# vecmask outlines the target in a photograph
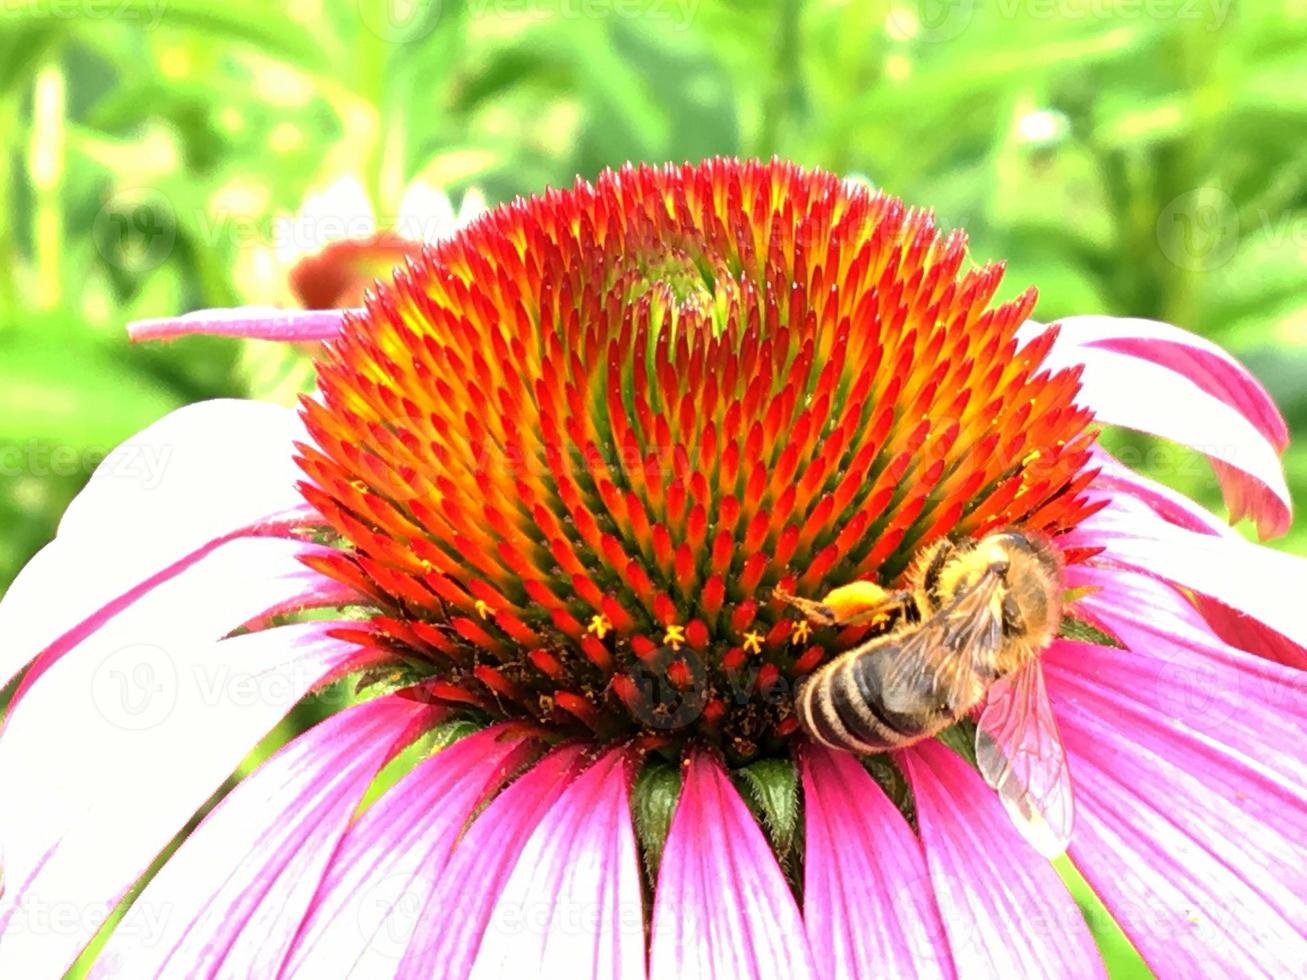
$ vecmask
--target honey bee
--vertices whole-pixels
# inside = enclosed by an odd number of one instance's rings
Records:
[[[840,587],[821,601],[802,599],[779,590],[776,595],[817,624],[831,627],[870,622],[884,627],[881,633],[836,658],[806,678],[796,692],[796,715],[809,736],[829,746],[864,755],[902,749],[937,733],[980,708],[975,741],[978,769],[998,794],[1019,829],[1046,855],[1062,853],[1070,837],[1072,808],[1065,756],[1045,688],[1038,654],[1055,638],[1061,622],[1063,590],[1061,557],[1049,541],[1031,532],[1007,529],[970,542],[939,541],[926,548],[913,563],[901,591],[888,592],[869,582]]]

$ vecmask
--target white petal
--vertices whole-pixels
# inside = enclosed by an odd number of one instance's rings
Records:
[[[57,535],[19,575],[0,602],[0,688],[39,653],[136,586],[218,539],[273,516],[305,505],[295,486],[300,474],[292,458],[294,440],[306,438],[297,415],[287,408],[250,401],[222,400],[195,404],[172,413],[120,445],[107,457],[65,513]]]
[[[177,577],[155,589],[46,669],[11,711],[0,741],[0,838],[4,844],[6,893],[0,901],[0,975],[59,975],[76,956],[106,913],[248,752],[320,678],[355,654],[356,648],[325,636],[323,623],[311,623],[217,641],[232,628],[255,615],[288,588],[298,588],[304,570],[296,557],[304,546],[279,539],[244,539],[226,544]],[[60,910],[77,912],[69,928],[42,932],[41,919]]]

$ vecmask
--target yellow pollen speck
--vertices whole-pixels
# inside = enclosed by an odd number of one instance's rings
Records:
[[[607,634],[612,628],[612,624],[604,614],[597,614],[591,618],[586,628],[587,632],[594,634],[598,639],[603,640]]]
[[[790,633],[790,642],[795,645],[800,645],[806,643],[809,639],[811,635],[811,630],[810,625],[807,620],[797,620],[791,622]]]
[[[1038,448],[1027,455],[1022,461],[1022,466],[1028,466],[1033,462],[1041,457],[1042,453]]]
[[[484,600],[478,599],[475,603],[475,608],[480,617],[484,620],[488,618],[491,610],[489,606]]]
[[[667,627],[663,640],[664,643],[672,647],[673,650],[679,650],[681,646],[686,640],[684,627],[678,624],[674,624]]]
[[[760,653],[762,645],[762,634],[752,630],[744,634],[743,648],[746,652],[755,653]]]

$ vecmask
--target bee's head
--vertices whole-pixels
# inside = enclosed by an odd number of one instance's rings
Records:
[[[1002,602],[1005,628],[1011,634],[1049,634],[1056,631],[1061,612],[1061,558],[1054,546],[1043,537],[1015,529],[1009,529],[986,536],[980,543],[987,563],[987,571],[997,576],[1005,588]]]

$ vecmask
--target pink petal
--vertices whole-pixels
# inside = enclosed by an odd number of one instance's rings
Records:
[[[610,751],[568,787],[532,833],[495,904],[470,975],[476,978],[527,977],[638,978],[645,977],[645,948],[641,874],[629,809],[630,751],[621,748]]]
[[[153,592],[51,665],[12,709],[0,741],[0,837],[3,841],[7,889],[0,906],[0,919],[19,908],[0,940],[0,976],[7,964],[41,962],[62,973],[100,923],[97,915],[80,916],[77,926],[48,936],[21,924],[31,910],[58,904],[107,912],[255,744],[320,680],[357,656],[358,648],[326,636],[330,624],[312,623],[218,641],[230,629],[263,608],[283,577],[298,575],[300,544],[272,539],[247,539],[227,544]]]
[[[1283,665],[1307,671],[1307,650],[1254,618],[1236,611],[1220,601],[1202,596],[1195,596],[1195,604],[1207,623],[1221,639],[1232,646]]]
[[[1079,909],[1051,865],[1022,840],[994,793],[960,757],[934,740],[927,740],[895,756],[908,774],[916,800],[918,822],[932,881],[959,977],[1105,977],[1103,963]]]
[[[497,797],[468,830],[417,915],[416,927],[398,970],[400,976],[439,976],[446,980],[466,980],[497,901],[529,837],[546,814],[587,765],[580,746],[564,746],[545,757]]]
[[[1201,609],[1195,608],[1187,596],[1181,596],[1174,586],[1150,576],[1147,572],[1116,567],[1074,566],[1068,570],[1067,584],[1075,588],[1090,587],[1096,591],[1076,601],[1075,609],[1121,638],[1130,649],[1148,650],[1159,640],[1167,646],[1179,644],[1211,659],[1230,664],[1242,670],[1260,671],[1264,668],[1263,660],[1284,663],[1275,657],[1267,657],[1259,650],[1247,651],[1232,645],[1215,630]],[[1280,653],[1290,654],[1292,645],[1284,640]],[[1303,669],[1307,660],[1283,665]]]
[[[816,972],[793,894],[759,826],[720,765],[711,755],[701,752],[693,755],[684,771],[684,783],[661,859],[653,917],[649,976],[655,980],[728,977],[745,979],[814,977]]]
[[[818,976],[832,980],[865,975],[912,978],[954,977],[955,971],[919,841],[901,814],[852,755],[813,745],[802,753],[805,819],[804,921]]]
[[[1137,429],[1192,447],[1212,459],[1234,521],[1250,513],[1263,537],[1286,533],[1291,523],[1291,501],[1278,454],[1283,445],[1282,432],[1271,425],[1266,414],[1269,401],[1253,397],[1245,386],[1257,384],[1232,358],[1217,372],[1214,355],[1204,350],[1201,371],[1176,353],[1177,344],[1166,340],[1150,340],[1159,345],[1150,359],[1138,357],[1139,342],[1118,349],[1127,337],[1149,342],[1149,330],[1133,334],[1131,326],[1149,321],[1124,321],[1114,338],[1101,327],[1109,318],[1092,317],[1092,330],[1076,318],[1055,324],[1059,336],[1043,365],[1052,370],[1082,366],[1079,403],[1091,409],[1100,422]],[[1027,324],[1022,333],[1034,337],[1038,324]],[[1076,342],[1077,335],[1092,342]]]
[[[283,309],[270,307],[242,307],[238,308],[200,310],[180,316],[141,320],[130,323],[127,328],[129,336],[135,341],[170,339],[195,334],[250,338],[286,342],[306,342],[330,340],[339,335],[346,315],[357,311],[336,309],[318,310]]]
[[[519,737],[506,737],[502,725],[463,739],[425,759],[365,811],[344,837],[309,909],[285,969],[289,975],[316,977],[347,974],[392,975],[416,924],[415,914],[432,891],[458,838],[478,805],[529,759],[533,749]],[[253,957],[242,969],[253,975],[258,965]],[[229,952],[227,969],[233,965]]]
[[[1217,536],[1191,532],[1158,518],[1155,513],[1126,496],[1119,496],[1065,537],[1068,545],[1103,548],[1095,563],[1138,570],[1218,600],[1273,629],[1298,646],[1307,646],[1307,620],[1302,616],[1302,582],[1307,581],[1307,559],[1254,544],[1235,536]]]
[[[390,696],[345,710],[306,732],[258,768],[217,805],[143,890],[110,938],[96,963],[94,976],[216,976],[221,971],[233,976],[273,976],[290,945],[328,865],[366,788],[380,768],[432,717],[432,707],[402,697]]]
[[[223,400],[197,404],[175,411],[113,450],[67,509],[56,537],[23,570],[0,601],[0,688],[44,649],[53,657],[61,654],[150,587],[180,571],[225,540],[242,534],[285,533],[286,524],[304,520],[305,504],[295,485],[300,474],[293,460],[293,441],[306,438],[296,413],[282,407],[253,402]],[[287,523],[276,520],[290,511]]]
[[[1070,854],[1146,959],[1159,971],[1177,975],[1298,976],[1307,958],[1307,796],[1301,781],[1301,733],[1307,721],[1307,684],[1300,673],[1271,665],[1259,665],[1282,675],[1278,698],[1257,677],[1182,649],[1158,644],[1132,652],[1060,642],[1045,654],[1050,690],[1059,713],[1065,746],[1075,775],[1081,818]]]
[[[1128,494],[1149,507],[1159,516],[1173,524],[1191,531],[1226,536],[1235,534],[1228,525],[1185,496],[1128,468],[1100,447],[1094,447],[1090,466],[1100,471],[1091,486],[1105,497]]]

